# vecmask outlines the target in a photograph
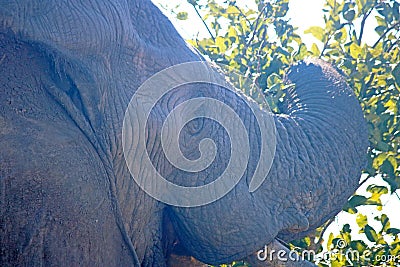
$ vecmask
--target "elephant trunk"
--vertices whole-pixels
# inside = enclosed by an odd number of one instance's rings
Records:
[[[365,154],[368,147],[365,122],[359,104],[351,90],[337,71],[328,64],[318,60],[309,59],[291,68],[287,76],[287,82],[295,85],[286,92],[286,104],[287,114],[274,115],[277,142],[274,160],[269,173],[259,188],[253,192],[249,192],[248,180],[252,173],[253,160],[259,155],[256,148],[250,157],[247,172],[233,190],[219,200],[204,206],[192,208],[173,207],[174,214],[172,219],[183,244],[196,258],[209,263],[222,263],[243,258],[269,243],[277,236],[285,240],[292,240],[305,235],[339,212],[348,198],[356,190],[362,169],[366,161]],[[253,148],[260,144],[260,133],[252,128],[253,121],[248,110],[243,110],[250,141],[256,144]],[[225,97],[224,101],[232,102],[231,98]]]
[[[286,82],[296,84],[288,90],[286,100],[288,113],[292,126],[286,127],[287,133],[292,132],[292,142],[296,142],[291,147],[293,161],[286,164],[297,166],[288,182],[298,189],[293,198],[300,205],[299,209],[305,214],[309,222],[309,230],[304,232],[292,231],[286,229],[281,231],[279,235],[282,239],[291,240],[304,236],[308,231],[313,230],[340,211],[348,198],[357,188],[362,169],[366,163],[366,152],[368,145],[368,140],[366,124],[359,103],[341,75],[328,64],[319,60],[308,59],[293,67],[287,75]],[[281,119],[282,123],[288,119]],[[279,152],[276,157],[280,157]]]

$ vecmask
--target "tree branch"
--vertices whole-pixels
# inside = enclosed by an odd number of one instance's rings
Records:
[[[321,244],[323,237],[324,234],[329,226],[335,219],[335,217],[332,217],[332,218],[328,220],[325,224],[325,226],[321,232],[319,238],[317,242],[317,244]]]
[[[230,5],[234,6],[245,19],[249,24],[250,25],[251,23],[249,19],[247,17],[242,11],[236,4],[233,0],[232,2],[231,0]]]
[[[400,25],[400,21],[396,23],[390,27],[385,30],[385,31],[374,44],[372,47],[373,48],[375,48],[379,43],[386,35],[388,32],[392,30],[396,27]]]
[[[363,36],[364,29],[366,20],[371,13],[375,7],[375,6],[370,9],[370,11],[369,9],[367,13],[365,13],[362,19],[361,24],[360,34],[358,39],[358,43],[359,47],[361,45],[361,41]]]
[[[375,176],[368,175],[368,177],[367,177],[362,181],[359,183],[358,187],[360,187],[371,178]]]
[[[195,9],[196,13],[198,16],[202,21],[207,30],[214,42],[216,41],[215,36],[214,36],[206,23],[199,12],[194,3],[189,3],[192,4],[193,8]]]
[[[370,75],[368,80],[366,84],[366,88],[367,87],[371,86],[371,84],[373,80],[375,77],[375,73],[372,73],[372,75]]]
[[[267,6],[267,4],[266,3],[263,7],[263,8],[256,19],[256,21],[252,24],[250,28],[253,28],[252,36],[251,37],[246,44],[245,49],[243,50],[247,50],[248,47],[253,40],[256,34],[256,32],[259,22],[259,20]]]
[[[328,46],[328,44],[330,40],[331,36],[329,35],[327,38],[326,42],[325,42],[322,50],[319,57],[320,59],[322,57],[325,51]]]
[[[400,43],[400,41],[398,40],[397,40],[392,43],[391,44],[386,50],[385,52],[388,52],[386,53],[390,52],[395,45]]]
[[[394,193],[397,197],[400,201],[400,197],[396,191]]]

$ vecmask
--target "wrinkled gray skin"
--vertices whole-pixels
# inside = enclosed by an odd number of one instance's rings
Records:
[[[336,214],[356,188],[365,159],[367,144],[366,127],[359,104],[348,86],[332,67],[319,61],[309,61],[295,65],[288,74],[288,81],[295,83],[295,88],[287,92],[286,115],[276,115],[277,139],[276,155],[270,172],[261,187],[253,193],[248,192],[248,183],[256,164],[251,163],[239,184],[221,200],[205,206],[194,208],[168,207],[147,195],[135,184],[126,167],[121,146],[121,130],[124,113],[130,99],[139,85],[156,72],[174,64],[202,59],[199,55],[182,40],[166,17],[149,1],[0,1],[0,132],[1,266],[16,265],[38,266],[43,265],[126,266],[130,265],[163,266],[172,241],[164,220],[171,223],[181,244],[189,254],[206,263],[221,263],[243,258],[263,247],[277,236],[286,241],[301,237]],[[250,162],[258,161],[260,136],[249,108],[235,95],[218,88],[202,86],[177,89],[156,107],[153,120],[149,122],[149,150],[155,165],[176,184],[204,184],[217,175],[226,164],[229,148],[220,145],[216,162],[205,172],[190,176],[171,168],[163,156],[159,141],[160,122],[172,108],[183,100],[202,95],[222,99],[239,113],[249,131],[252,149]],[[198,142],[207,136],[224,145],[228,138],[218,126],[209,121],[199,119],[187,125],[182,133],[184,142],[183,153],[193,158],[198,157]]]

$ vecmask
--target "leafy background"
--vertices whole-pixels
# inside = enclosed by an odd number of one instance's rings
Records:
[[[358,98],[368,123],[370,147],[368,151],[369,162],[360,180],[361,189],[348,200],[343,212],[355,215],[356,224],[344,223],[336,233],[329,226],[333,220],[327,222],[309,237],[286,244],[289,248],[299,251],[312,249],[317,252],[333,251],[342,256],[357,251],[361,257],[350,259],[346,257],[331,257],[327,259],[313,259],[320,266],[380,266],[384,264],[397,267],[400,261],[379,261],[385,257],[400,255],[400,229],[390,225],[389,217],[382,212],[383,196],[391,194],[400,199],[396,191],[400,188],[400,101],[400,27],[399,2],[394,0],[347,0],[341,1],[325,0],[323,11],[324,25],[311,27],[305,31],[299,33],[298,28],[291,24],[287,15],[289,8],[289,0],[251,0],[252,4],[244,7],[236,1],[210,0],[187,0],[195,14],[199,17],[208,33],[208,37],[199,37],[187,40],[203,54],[213,61],[224,64],[242,73],[261,89],[273,111],[279,114],[281,101],[287,87],[283,82],[283,77],[290,65],[307,57],[317,57],[329,62],[341,71]],[[184,22],[188,19],[188,10],[182,9],[179,5],[174,7],[159,4],[165,12]],[[372,44],[364,42],[366,23],[371,21],[375,25],[376,39]],[[261,103],[259,92],[250,91],[245,92]],[[308,34],[314,36],[314,42],[310,45],[306,45],[304,40]],[[236,266],[249,265],[243,261],[230,264]],[[371,218],[371,208],[376,216]],[[373,206],[367,210],[364,206]],[[392,213],[400,212],[400,208]]]

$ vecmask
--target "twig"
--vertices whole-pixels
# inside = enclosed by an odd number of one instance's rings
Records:
[[[367,177],[362,181],[359,183],[358,187],[360,187],[371,178],[374,176],[368,175],[368,177]]]
[[[319,57],[320,58],[322,57],[325,51],[328,46],[329,41],[330,41],[331,36],[330,34],[327,38],[326,42],[325,42],[322,50]]]
[[[397,197],[400,201],[400,197],[396,191],[394,193]]]
[[[320,236],[316,244],[320,244],[321,240],[322,242],[323,236],[329,226],[335,219],[335,217],[334,217],[330,219],[326,222],[326,226],[323,229],[320,234]]]
[[[370,75],[368,80],[366,84],[361,88],[359,92],[359,96],[362,98],[364,98],[366,94],[366,90],[370,87],[372,82],[375,77],[375,73],[372,73],[372,75]]]
[[[248,47],[253,40],[256,34],[256,32],[259,22],[261,16],[264,12],[267,6],[267,4],[266,3],[263,7],[263,8],[260,12],[257,18],[256,17],[256,21],[252,24],[250,28],[253,28],[252,36],[251,37],[246,44],[246,45],[244,49],[246,51]]]
[[[369,79],[366,84],[366,87],[369,87],[370,86],[372,82],[375,77],[375,73],[371,73],[373,74],[369,76]]]
[[[241,57],[244,58],[246,54],[246,52],[249,47],[249,46],[253,40],[256,34],[257,26],[258,28],[259,21],[267,6],[267,4],[266,2],[261,11],[258,15],[256,19],[252,25],[249,27],[253,29],[251,38],[247,41],[243,49],[242,50]],[[263,41],[265,38],[265,33],[264,36]]]
[[[214,36],[206,23],[199,12],[194,3],[191,3],[196,12],[196,13],[198,16],[202,21],[207,30],[214,42],[216,41],[216,40]]]
[[[326,49],[327,41],[324,45],[324,46],[319,56],[320,59],[322,57],[324,52]]]
[[[237,5],[236,5],[233,1],[229,3],[233,6],[234,6],[245,19],[249,24],[250,25],[251,23],[249,19],[247,17]]]
[[[394,41],[396,42],[391,43],[391,45],[384,51],[386,52],[390,52],[392,49],[396,44],[400,44],[400,41],[398,40]]]
[[[374,44],[372,47],[373,48],[375,48],[379,43],[385,36],[387,33],[396,27],[400,25],[400,21],[396,23],[390,27],[385,30],[385,31]]]
[[[363,36],[364,29],[366,20],[371,13],[375,7],[375,6],[373,7],[369,10],[368,11],[363,17],[361,23],[360,35],[358,41],[358,45],[361,45],[361,41]]]

